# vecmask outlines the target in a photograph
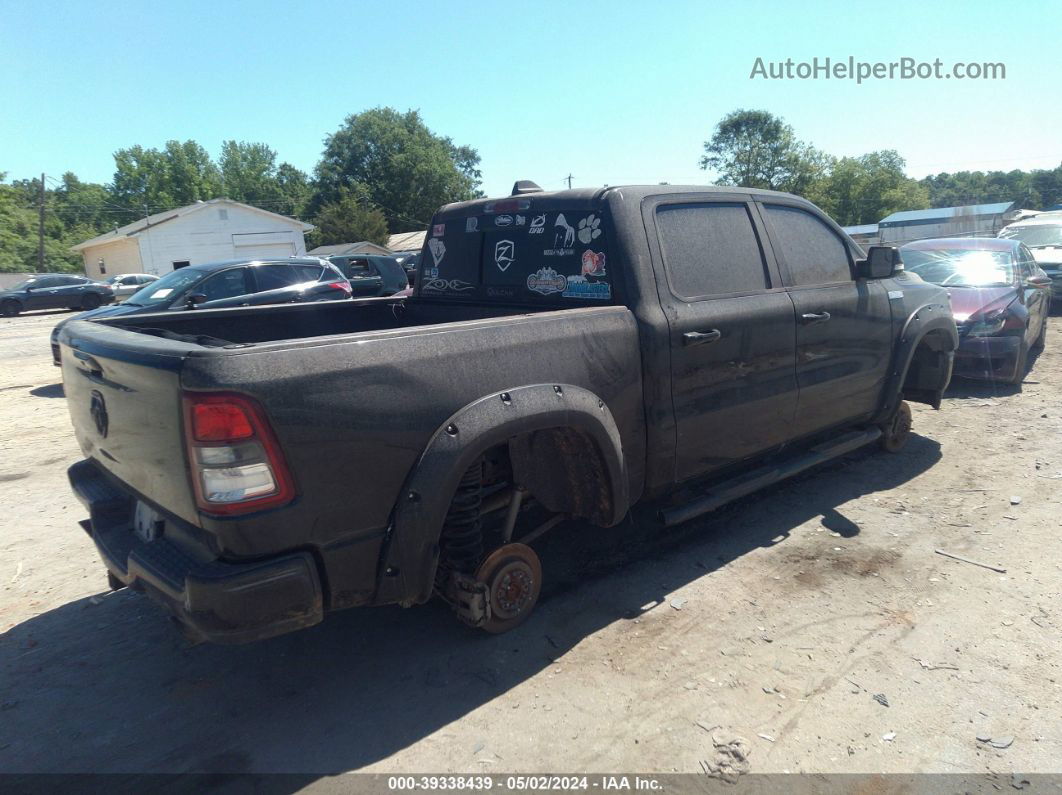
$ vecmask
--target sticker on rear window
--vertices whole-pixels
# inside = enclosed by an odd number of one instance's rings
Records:
[[[441,263],[445,255],[446,249],[445,244],[440,240],[433,238],[427,244],[437,269]]]
[[[494,253],[494,260],[496,265],[500,271],[505,272],[511,264],[515,263],[515,243],[510,240],[501,240],[496,243]]]
[[[595,214],[592,214],[579,221],[578,228],[579,228],[578,235],[580,241],[585,244],[589,244],[601,234],[600,225],[601,221]]]
[[[584,276],[571,276],[566,279],[566,288],[561,295],[565,297],[572,298],[606,300],[611,299],[611,286],[606,282],[589,282]]]
[[[527,277],[527,289],[543,296],[563,292],[566,288],[568,281],[566,277],[552,268],[541,268]]]
[[[581,260],[581,271],[582,275],[586,276],[590,275],[595,276],[606,276],[605,265],[606,256],[603,252],[596,253],[589,250],[583,253]]]

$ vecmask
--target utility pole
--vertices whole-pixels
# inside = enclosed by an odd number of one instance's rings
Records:
[[[570,173],[565,179],[566,180],[568,185],[568,189],[571,189],[571,185],[573,177]]]
[[[44,235],[45,213],[45,175],[43,172],[41,176],[39,194],[39,218],[37,272],[42,274],[45,270],[44,259]]]

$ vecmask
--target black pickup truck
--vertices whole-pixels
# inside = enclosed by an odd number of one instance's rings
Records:
[[[432,218],[413,297],[132,316],[67,323],[60,335],[64,384],[74,429],[85,458],[69,470],[70,483],[91,516],[84,522],[106,565],[112,587],[133,586],[162,602],[192,637],[217,642],[245,642],[316,624],[329,611],[358,605],[415,605],[438,594],[469,624],[500,633],[524,620],[538,599],[542,570],[530,543],[565,517],[612,527],[639,501],[662,523],[677,523],[872,441],[897,450],[911,428],[907,399],[937,406],[950,378],[957,334],[945,291],[905,272],[894,248],[860,249],[818,208],[792,195],[743,189],[658,186],[534,192],[519,184],[512,197],[447,205]]]

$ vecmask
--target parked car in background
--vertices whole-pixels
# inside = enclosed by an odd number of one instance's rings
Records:
[[[158,280],[159,276],[148,274],[118,274],[108,279],[106,283],[110,285],[114,293],[116,300],[120,301],[136,292],[145,285],[151,282]]]
[[[896,249],[875,246],[865,255],[822,211],[796,196],[752,189],[652,185],[539,193],[450,204],[435,214],[415,295],[324,305],[201,311],[70,323],[60,335],[66,402],[84,459],[68,471],[113,588],[129,585],[164,603],[195,639],[240,643],[316,624],[330,611],[361,605],[415,605],[437,594],[467,623],[494,633],[510,629],[528,617],[538,597],[544,572],[531,543],[567,517],[611,528],[641,500],[653,500],[663,524],[674,525],[874,441],[895,453],[911,433],[910,400],[940,407],[958,338],[945,290],[903,272]]]
[[[952,310],[960,336],[960,347],[955,354],[955,375],[1019,384],[1024,378],[1029,350],[1044,347],[1050,304],[1051,280],[1037,264],[1030,250],[1019,239],[963,238],[943,238],[917,241],[901,247],[900,252],[908,272],[916,274],[926,281],[948,288]]]
[[[350,283],[335,266],[319,258],[286,258],[282,260],[236,260],[189,266],[173,271],[143,287],[120,304],[96,309],[75,317],[88,320],[123,315],[270,304],[303,303],[349,299],[351,295]],[[56,326],[51,335],[54,364],[61,365],[57,337],[65,321]]]
[[[90,310],[115,301],[114,293],[109,285],[76,275],[42,273],[30,277],[5,290],[0,291],[0,314],[6,317],[15,316],[24,311],[47,309],[75,309]]]
[[[415,276],[420,263],[421,251],[414,252],[399,252],[394,255],[406,273],[408,282],[410,286],[414,286]]]
[[[350,282],[354,297],[390,296],[403,289],[408,285],[408,280],[405,272],[395,257],[379,255],[334,255],[324,258],[337,267]]]
[[[1031,251],[1039,266],[1052,279],[1052,297],[1056,300],[1062,300],[1062,213],[1042,213],[1034,218],[1008,225],[999,232],[998,238],[1020,241]]]

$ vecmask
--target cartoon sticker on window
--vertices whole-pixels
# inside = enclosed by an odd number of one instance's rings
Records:
[[[606,258],[604,252],[595,253],[589,249],[583,253],[581,261],[581,272],[583,276],[606,276],[605,264]]]

